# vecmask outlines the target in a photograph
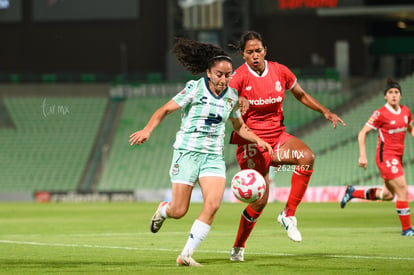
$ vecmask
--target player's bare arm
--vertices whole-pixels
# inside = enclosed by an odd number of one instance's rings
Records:
[[[180,108],[180,107],[175,101],[171,100],[170,100],[153,114],[146,126],[141,130],[134,133],[129,136],[129,141],[130,145],[134,145],[135,144],[139,145],[147,141],[149,138],[153,130],[162,122],[165,117],[172,113]]]
[[[414,136],[414,128],[411,122],[410,124],[408,124],[407,130],[410,134],[413,138]]]
[[[367,169],[367,165],[366,148],[366,137],[368,133],[369,132],[373,129],[365,124],[364,126],[361,130],[358,135],[358,140],[360,155],[358,163],[359,167],[361,167],[365,169]]]
[[[333,126],[335,129],[339,121],[344,127],[346,125],[339,116],[331,112],[310,95],[304,91],[302,87],[297,82],[291,90],[291,93],[294,95],[296,99],[309,108],[319,112],[323,114],[325,118],[332,122]]]
[[[271,157],[273,158],[273,150],[271,146],[266,142],[264,141],[259,137],[252,131],[248,127],[241,118],[229,118],[235,131],[243,138],[251,142],[255,143],[261,148],[265,151],[268,151]]]

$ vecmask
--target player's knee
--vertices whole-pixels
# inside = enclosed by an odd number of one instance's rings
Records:
[[[312,167],[313,167],[314,161],[315,161],[315,157],[314,153],[310,150],[308,150],[304,152],[303,151],[302,158],[298,159],[298,164],[301,165],[306,165]]]
[[[252,209],[256,211],[257,212],[262,212],[265,207],[266,207],[268,199],[268,193],[266,194],[265,192],[265,194],[261,199],[257,200],[253,203],[251,205]]]
[[[220,206],[221,201],[215,201],[213,202],[209,202],[207,207],[208,207],[210,213],[211,211],[212,215],[216,215],[215,214],[218,210]]]

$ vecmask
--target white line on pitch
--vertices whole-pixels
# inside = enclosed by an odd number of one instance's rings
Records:
[[[113,246],[98,245],[78,244],[49,243],[34,242],[22,241],[4,240],[0,240],[0,243],[7,244],[29,245],[36,246],[66,247],[94,248],[103,249],[118,249],[125,250],[146,251],[150,250],[157,251],[181,251],[177,249],[163,248],[150,248],[145,247],[141,248],[137,247]],[[349,255],[340,255],[330,254],[322,255],[318,254],[317,256],[323,258],[338,258],[361,259],[391,260],[399,260],[414,261],[414,258],[406,257],[397,257],[375,256]],[[301,257],[313,257],[313,254],[293,254],[285,253],[263,252],[249,252],[249,254],[256,255],[288,256]],[[229,254],[229,251],[200,250],[198,251],[201,253],[212,253]]]

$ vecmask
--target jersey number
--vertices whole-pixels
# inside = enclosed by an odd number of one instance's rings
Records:
[[[257,148],[256,144],[246,144],[248,145],[243,145],[244,150],[244,154],[243,158],[245,159],[250,157],[250,158],[254,157],[257,153]]]

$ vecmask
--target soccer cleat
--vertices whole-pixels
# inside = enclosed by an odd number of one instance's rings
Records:
[[[297,228],[297,221],[296,217],[292,216],[286,217],[286,215],[283,210],[282,210],[277,219],[278,223],[287,231],[288,237],[292,240],[296,242],[300,242],[302,241],[302,237],[300,232]]]
[[[185,256],[179,255],[176,260],[177,267],[178,266],[194,266],[198,267],[202,266],[201,264],[197,262],[190,256]]]
[[[411,228],[408,229],[403,231],[402,231],[401,235],[404,236],[414,236],[414,230]]]
[[[230,260],[233,261],[244,261],[244,248],[242,247],[233,247],[231,251]]]
[[[160,211],[161,207],[168,203],[166,202],[165,201],[160,203],[156,211],[152,217],[150,225],[150,229],[152,233],[157,233],[160,229],[162,225],[165,220],[165,218],[161,216]]]
[[[345,207],[347,202],[351,200],[353,197],[352,195],[355,190],[355,189],[352,185],[348,185],[346,189],[344,197],[342,199],[340,204],[341,208],[343,208]]]

